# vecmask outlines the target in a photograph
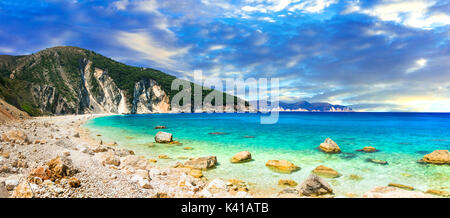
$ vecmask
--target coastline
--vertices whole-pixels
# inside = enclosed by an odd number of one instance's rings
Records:
[[[10,168],[0,172],[0,182],[8,180],[17,180],[17,185],[8,192],[9,197],[23,197],[31,195],[19,195],[23,188],[22,184],[31,191],[32,197],[76,197],[110,197],[114,198],[129,197],[133,198],[164,197],[300,197],[287,193],[283,193],[276,195],[260,192],[256,193],[238,181],[224,181],[219,179],[202,177],[197,179],[192,173],[190,169],[175,167],[161,167],[153,160],[146,159],[129,150],[118,148],[114,142],[102,142],[92,137],[88,129],[82,126],[89,120],[95,118],[114,114],[92,114],[87,115],[70,115],[47,117],[37,117],[15,123],[9,123],[2,126],[0,134],[16,129],[25,131],[30,142],[22,144],[2,142],[2,154],[9,153],[8,158],[3,158],[1,162]],[[36,184],[29,182],[30,172],[58,156],[64,157],[71,160],[73,166],[78,172],[71,176],[80,180],[81,186],[74,188],[67,184],[68,178],[64,178],[59,181]],[[433,195],[390,187],[385,187],[388,195],[370,194],[366,197],[438,197]],[[14,163],[18,161],[26,162],[25,166],[21,167]]]

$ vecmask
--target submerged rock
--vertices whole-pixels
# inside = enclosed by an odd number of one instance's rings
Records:
[[[232,157],[231,160],[232,163],[240,163],[250,161],[252,159],[251,154],[249,151],[243,151],[239,152]]]
[[[333,193],[333,190],[331,186],[324,180],[318,176],[313,173],[308,176],[308,177],[304,182],[297,187],[298,190],[300,195],[306,196],[317,197],[323,196],[324,197],[326,196],[331,197]]]
[[[367,146],[362,149],[357,150],[357,151],[369,153],[375,152],[379,151],[377,149],[371,146]]]
[[[211,135],[224,135],[227,133],[221,132],[212,132],[207,134]]]
[[[172,137],[172,133],[162,132],[161,131],[157,133],[155,137],[155,141],[158,143],[169,143],[173,141]]]
[[[425,192],[428,194],[436,195],[440,196],[445,197],[450,197],[450,192],[445,191],[441,190],[430,189]]]
[[[166,129],[168,127],[164,126],[157,126],[153,129]]]
[[[290,173],[301,169],[297,166],[290,162],[286,160],[269,160],[266,164],[267,167],[274,170],[286,173]]]
[[[410,191],[392,187],[379,186],[364,194],[363,197],[368,198],[430,198],[434,196],[427,194],[420,192]]]
[[[278,181],[278,185],[285,186],[289,186],[294,187],[298,185],[298,183],[293,180],[285,179],[281,179]]]
[[[319,149],[327,153],[337,153],[341,152],[341,150],[340,148],[334,141],[329,138],[327,138],[324,142],[320,144]]]
[[[183,164],[184,167],[196,169],[207,170],[205,169],[211,168],[215,166],[217,162],[217,160],[216,156],[207,156],[209,157],[204,157],[194,158],[187,161]]]
[[[201,170],[197,169],[191,169],[191,170],[188,174],[196,178],[199,178],[203,177],[203,174]]]
[[[387,161],[374,159],[369,158],[365,160],[368,162],[371,162],[377,164],[383,165],[387,165],[388,163]]]
[[[414,187],[400,184],[394,183],[389,183],[388,186],[393,187],[404,189],[409,190],[414,190]]]
[[[316,175],[332,178],[336,178],[340,176],[340,174],[338,172],[331,168],[327,167],[323,165],[321,165],[317,167],[313,170],[313,173],[318,174]]]
[[[442,164],[450,164],[450,152],[447,150],[436,150],[431,153],[424,156],[422,160],[423,161],[426,163],[441,165]]]

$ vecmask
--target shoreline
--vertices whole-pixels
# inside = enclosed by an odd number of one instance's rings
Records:
[[[29,143],[20,144],[7,142],[2,142],[1,154],[8,153],[8,158],[2,157],[2,165],[10,166],[8,170],[0,170],[0,184],[7,181],[9,185],[12,180],[16,180],[15,187],[8,187],[8,197],[25,197],[19,194],[23,186],[31,191],[33,197],[77,197],[110,197],[114,198],[129,197],[136,198],[159,197],[225,197],[229,198],[236,197],[300,197],[287,193],[266,195],[264,191],[255,193],[243,183],[233,184],[233,181],[224,181],[220,179],[202,177],[197,179],[192,173],[192,169],[171,167],[161,167],[156,163],[141,156],[135,155],[133,151],[117,147],[114,142],[102,142],[92,137],[90,131],[83,126],[88,120],[116,114],[90,114],[86,115],[72,115],[37,117],[3,125],[0,130],[0,135],[12,130],[23,130],[27,135]],[[33,170],[42,166],[58,156],[71,159],[72,165],[78,172],[71,176],[57,181],[44,181],[38,185],[28,181]],[[420,192],[408,191],[391,187],[386,191],[406,197],[439,197]],[[67,181],[74,177],[82,183],[79,187],[75,188],[68,185]],[[25,166],[13,166],[17,160],[26,162]]]

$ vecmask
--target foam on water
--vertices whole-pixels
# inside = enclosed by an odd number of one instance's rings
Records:
[[[249,182],[252,190],[268,193],[275,193],[283,188],[277,185],[279,179],[293,179],[299,183],[305,179],[316,166],[323,165],[330,167],[342,174],[340,178],[326,179],[333,187],[338,197],[350,192],[360,196],[376,186],[385,186],[389,183],[398,183],[412,186],[421,191],[429,189],[441,189],[450,191],[450,166],[423,165],[415,162],[426,154],[438,149],[450,150],[450,114],[400,113],[281,113],[279,123],[272,125],[263,125],[259,124],[261,114],[179,114],[123,115],[95,118],[84,125],[91,130],[93,137],[100,133],[103,141],[117,141],[121,147],[134,150],[137,154],[156,159],[158,155],[165,154],[173,159],[157,160],[160,166],[170,166],[181,160],[180,157],[197,157],[211,155],[217,156],[219,164],[215,169],[209,170],[205,173],[206,178],[238,179]],[[298,171],[288,175],[271,171],[264,165],[270,159],[287,159],[302,168]],[[174,139],[182,142],[183,146],[157,144],[151,146],[155,134],[159,131],[152,128],[159,125],[164,125],[168,127],[165,131],[174,134]],[[332,138],[341,147],[343,154],[327,154],[320,152],[316,147],[328,137]],[[250,151],[254,160],[243,164],[230,164],[229,159],[236,153],[245,150]],[[355,152],[365,146],[374,146],[381,152],[371,153]],[[368,157],[388,161],[389,165],[379,165],[365,161]],[[224,135],[210,135],[211,132],[224,132]],[[350,175],[361,176],[360,180],[351,179]],[[187,146],[194,150],[183,150]],[[255,138],[245,138],[251,135]]]

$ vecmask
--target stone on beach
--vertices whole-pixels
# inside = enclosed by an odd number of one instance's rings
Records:
[[[424,156],[422,160],[427,163],[440,165],[443,164],[450,164],[450,152],[447,150],[436,150],[431,153]]]
[[[29,175],[29,180],[34,181],[36,181],[35,178],[36,177],[40,178],[42,181],[47,180],[56,181],[65,177],[70,176],[71,176],[77,172],[77,170],[73,167],[72,162],[71,160],[66,157],[57,156],[57,157],[53,159],[48,162],[44,166],[40,166],[32,170]]]
[[[215,166],[217,162],[217,160],[216,156],[207,156],[209,157],[204,157],[194,158],[187,161],[183,164],[184,167],[196,169],[207,170],[205,169],[211,168]]]
[[[1,136],[1,141],[5,142],[18,143],[28,143],[29,141],[27,134],[22,130],[12,130],[5,133],[4,132]]]
[[[330,178],[336,178],[340,176],[340,174],[338,172],[331,168],[327,167],[323,165],[321,165],[317,167],[313,170],[313,173],[317,174],[317,175]]]
[[[31,198],[33,197],[33,193],[29,184],[25,181],[19,184],[19,185],[15,187],[12,196],[14,198]]]
[[[379,186],[364,194],[363,197],[368,198],[432,198],[433,196],[429,194],[426,194],[421,192],[411,191],[393,187]]]
[[[252,159],[251,154],[249,151],[243,151],[239,152],[232,157],[231,160],[232,163],[240,163],[250,161]]]
[[[290,173],[301,169],[297,166],[290,162],[286,160],[269,160],[266,164],[266,166],[277,171],[283,172],[286,173]]]
[[[327,138],[324,142],[320,144],[319,149],[327,153],[337,153],[341,152],[341,151],[340,147],[332,140],[333,139]]]
[[[170,133],[160,131],[160,132],[157,133],[155,137],[155,141],[158,143],[169,143],[173,141],[172,136],[172,134]]]
[[[324,180],[320,177],[316,175],[312,172],[305,181],[297,187],[298,190],[300,195],[304,196],[317,197],[331,197],[333,193],[333,190],[331,186]]]
[[[150,165],[149,161],[144,158],[134,155],[131,155],[121,158],[121,164],[124,166],[130,167],[138,169],[146,169],[150,167]]]
[[[7,198],[9,197],[9,193],[5,186],[4,182],[0,182],[0,198]]]
[[[78,179],[74,177],[73,177],[69,179],[68,183],[70,187],[77,188],[81,186],[81,181]]]

